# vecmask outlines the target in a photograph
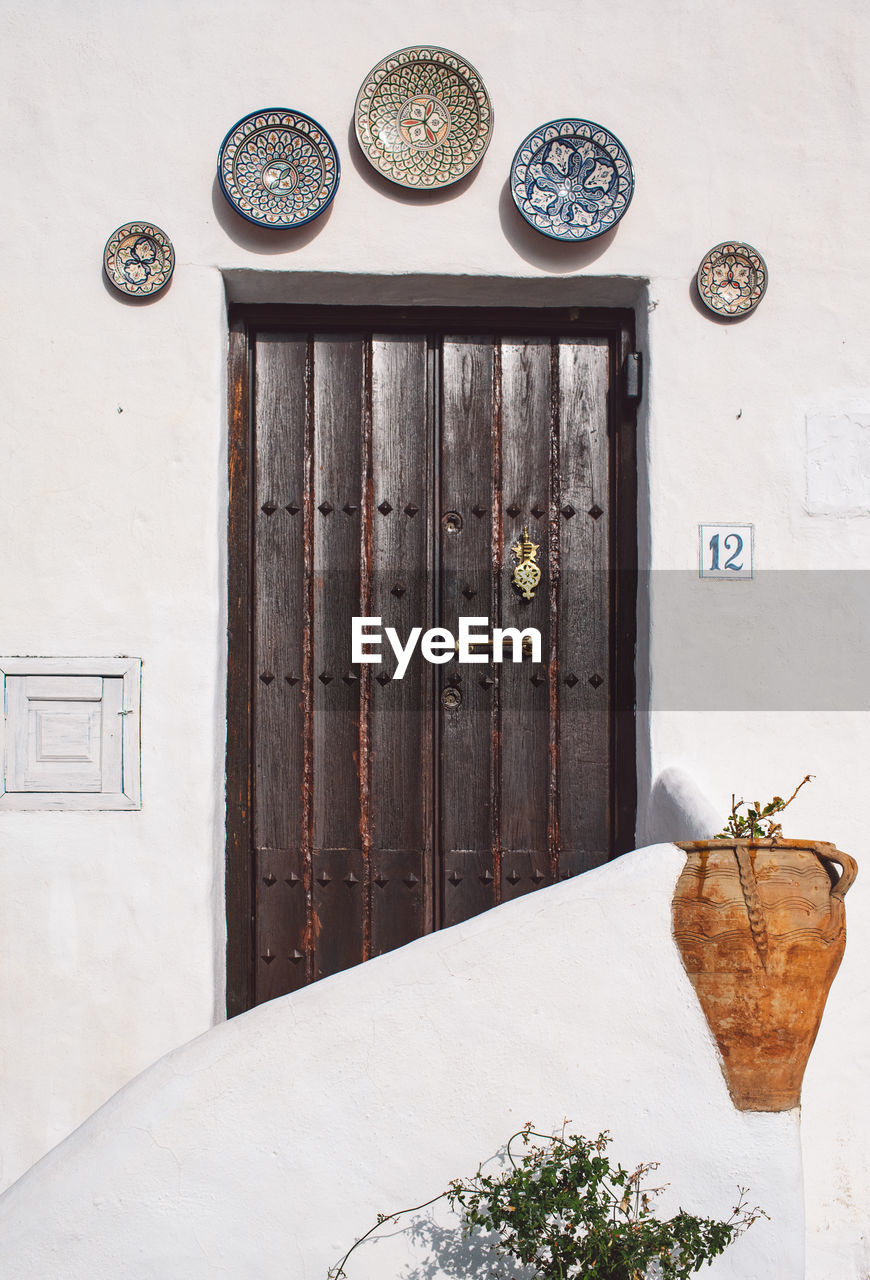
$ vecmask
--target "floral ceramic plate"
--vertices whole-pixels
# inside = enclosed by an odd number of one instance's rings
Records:
[[[724,318],[737,318],[749,313],[760,303],[767,286],[768,273],[766,265],[760,254],[750,245],[734,241],[718,244],[704,257],[697,274],[697,284],[700,298],[711,311]]]
[[[358,95],[355,110],[355,127],[360,146],[372,166],[385,177],[401,186],[417,189],[433,189],[448,186],[468,174],[481,161],[492,135],[493,115],[489,95],[477,71],[462,58],[446,49],[429,46],[403,49],[386,57],[367,75]]]
[[[116,229],[107,241],[104,252],[104,266],[108,279],[117,290],[133,297],[147,297],[157,293],[167,285],[174,270],[175,260],[174,250],[171,242],[164,232],[154,225],[141,222],[131,222]]]
[[[339,158],[331,138],[314,120],[300,112],[287,109],[263,109],[242,119],[229,131],[221,146],[218,161],[218,177],[226,198],[244,218],[258,225],[279,229],[286,229],[303,225],[319,215],[328,207],[337,190],[340,174]]]
[[[522,216],[540,232],[558,240],[575,241],[593,239],[614,226],[625,213],[632,198],[634,181],[630,158],[617,138],[598,124],[580,119],[561,119],[542,125],[526,138],[515,155],[510,178],[512,196]]]

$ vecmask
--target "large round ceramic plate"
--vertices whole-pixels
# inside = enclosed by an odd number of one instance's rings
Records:
[[[324,212],[333,198],[339,183],[340,165],[335,146],[326,131],[309,116],[294,110],[278,108],[253,112],[234,125],[222,143],[218,159],[218,177],[225,196],[240,214],[252,223],[276,229],[286,229],[303,225]]]
[[[576,241],[592,239],[613,227],[625,213],[633,195],[634,179],[630,158],[619,140],[607,130],[594,122],[577,119],[560,119],[541,125],[523,141],[514,158],[510,180],[513,198],[522,216],[538,231],[557,240]]]
[[[104,266],[107,277],[114,287],[128,296],[142,298],[154,295],[167,285],[174,270],[175,258],[173,246],[167,235],[155,225],[142,222],[131,222],[116,229],[107,241],[104,252]]]
[[[767,267],[761,255],[750,245],[735,241],[728,241],[717,245],[707,253],[698,270],[697,283],[700,298],[711,311],[724,318],[734,319],[749,313],[760,303],[767,286]]]
[[[366,77],[356,100],[355,123],[357,138],[367,159],[380,174],[405,188],[434,189],[448,186],[468,174],[482,159],[492,135],[493,115],[489,95],[477,71],[459,55],[442,48],[423,46],[400,50],[383,59]]]

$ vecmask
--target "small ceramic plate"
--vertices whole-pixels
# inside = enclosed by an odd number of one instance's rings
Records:
[[[374,168],[389,180],[409,189],[434,189],[448,186],[465,176],[481,161],[491,138],[494,118],[489,96],[477,71],[459,55],[442,48],[428,46],[402,49],[382,60],[365,78],[355,105],[355,128],[362,151]]]
[[[107,241],[104,252],[104,266],[108,279],[117,290],[132,297],[147,297],[155,294],[167,285],[174,270],[175,258],[173,246],[167,235],[159,227],[142,222],[131,222],[116,229]]]
[[[697,285],[700,298],[711,311],[722,318],[738,318],[747,314],[758,306],[766,290],[768,275],[766,264],[760,254],[750,245],[735,241],[728,241],[720,244],[709,251],[701,263],[697,275]]]
[[[280,108],[257,111],[240,120],[228,133],[221,146],[218,159],[218,177],[225,197],[243,217],[257,225],[279,229],[298,227],[321,215],[335,196],[340,176],[340,162],[332,140],[323,128],[307,115],[297,111]]]
[[[538,231],[557,240],[574,241],[593,239],[614,226],[625,213],[632,198],[634,179],[630,158],[617,138],[598,124],[580,119],[560,119],[540,126],[523,141],[514,158],[510,179],[513,198],[522,216]]]

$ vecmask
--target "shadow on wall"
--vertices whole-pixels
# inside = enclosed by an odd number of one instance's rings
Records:
[[[471,1236],[465,1234],[458,1214],[450,1214],[451,1220],[439,1221],[439,1213],[430,1208],[406,1220],[403,1226],[390,1227],[385,1223],[379,1233],[363,1243],[359,1250],[371,1250],[371,1261],[362,1259],[357,1253],[346,1261],[346,1274],[349,1280],[376,1263],[385,1276],[401,1276],[401,1280],[490,1280],[496,1275],[494,1246],[500,1238],[496,1232],[484,1233],[477,1231]],[[397,1260],[384,1261],[384,1253],[389,1254],[404,1239],[404,1247],[414,1254],[414,1262],[410,1265]],[[518,1280],[525,1271],[516,1272]],[[516,1264],[512,1264],[512,1275],[516,1270]]]
[[[458,1280],[492,1280],[494,1259],[493,1244],[499,1238],[496,1232],[486,1236],[465,1237],[458,1223],[452,1228],[441,1224],[429,1216],[413,1223],[412,1240],[424,1253],[423,1259],[407,1272],[406,1280],[428,1280],[439,1276],[454,1277]]]
[[[707,798],[690,776],[680,769],[670,766],[660,772],[652,787],[648,804],[642,843],[651,844],[669,841],[685,841],[711,838],[722,827],[722,821]]]

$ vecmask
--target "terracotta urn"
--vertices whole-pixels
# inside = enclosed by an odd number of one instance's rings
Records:
[[[779,1111],[798,1106],[804,1070],[817,1034],[829,989],[842,959],[846,937],[844,896],[858,874],[855,861],[829,843],[770,839],[751,841],[721,839],[680,843],[688,858],[677,883],[673,901],[673,932],[685,966],[720,1051],[724,1075],[735,1106],[742,1110]]]

